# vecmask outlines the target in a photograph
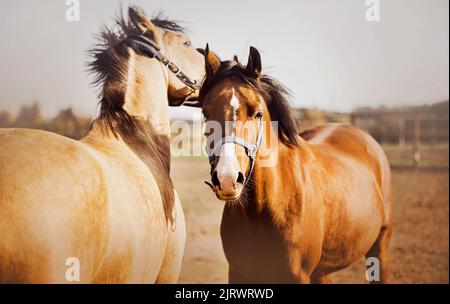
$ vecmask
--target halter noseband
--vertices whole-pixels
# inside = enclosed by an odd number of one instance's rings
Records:
[[[160,48],[150,39],[142,35],[132,36],[128,38],[128,41],[131,41],[139,46],[145,53],[149,58],[155,58],[182,82],[188,87],[191,91],[185,98],[183,105],[197,107],[199,103],[195,102],[188,102],[187,99],[201,86],[202,80],[194,80],[187,76],[176,64],[172,62],[160,52]]]
[[[209,159],[210,165],[212,166],[215,160],[216,155],[223,145],[227,143],[232,143],[240,146],[245,149],[246,153],[250,160],[250,167],[244,183],[243,187],[245,187],[250,179],[255,165],[257,153],[261,145],[262,140],[263,128],[264,125],[261,116],[259,119],[259,124],[257,138],[255,143],[251,143],[239,137],[233,136],[227,136],[223,137],[217,145],[216,144],[212,150],[207,144],[206,149]],[[207,182],[206,183],[212,188],[214,187]]]

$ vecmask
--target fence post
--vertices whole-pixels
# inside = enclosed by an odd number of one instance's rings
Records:
[[[398,145],[401,147],[399,148],[403,148],[406,142],[405,135],[405,118],[404,116],[400,116],[398,120],[399,135],[398,140]]]
[[[354,127],[358,127],[358,122],[357,115],[353,113],[351,115],[351,123]]]
[[[414,129],[413,148],[413,162],[415,166],[418,166],[421,160],[420,147],[420,118],[418,113],[417,112],[414,116]]]
[[[381,136],[380,141],[381,144],[386,143],[388,143],[388,129],[386,121],[387,121],[386,117],[383,115],[377,115],[377,122],[381,132]]]
[[[433,149],[436,145],[438,140],[437,141],[438,134],[437,130],[436,123],[435,121],[431,121],[431,146]]]

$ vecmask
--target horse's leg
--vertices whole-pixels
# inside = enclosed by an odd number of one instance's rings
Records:
[[[246,271],[245,271],[238,265],[229,263],[228,280],[229,285],[230,284],[256,284],[260,282],[252,275],[253,274]]]
[[[234,267],[233,268],[230,264],[229,266],[228,279],[228,283],[231,284],[236,284],[243,283],[243,281],[240,275],[235,271],[233,271]]]
[[[378,237],[376,241],[371,248],[366,254],[366,259],[373,257],[377,258],[379,260],[380,270],[380,281],[372,281],[369,283],[385,283],[389,280],[388,257],[388,248],[390,241],[392,233],[392,225],[389,225],[382,228]]]
[[[331,284],[332,282],[331,276],[327,275],[325,276],[315,276],[311,277],[311,283],[314,284]]]

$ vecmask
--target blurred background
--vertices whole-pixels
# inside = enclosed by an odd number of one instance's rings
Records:
[[[356,0],[236,1],[187,1],[137,0],[133,1],[79,0],[79,21],[68,22],[65,14],[73,1],[47,0],[3,0],[0,5],[0,127],[23,127],[44,129],[77,139],[84,134],[98,110],[97,90],[89,84],[94,80],[87,72],[87,51],[96,42],[95,35],[103,24],[110,25],[115,16],[129,5],[138,5],[150,15],[160,12],[184,25],[195,47],[203,47],[206,43],[225,60],[236,54],[245,62],[249,46],[253,45],[261,51],[264,71],[284,83],[292,92],[292,103],[302,130],[328,122],[350,123],[368,132],[381,143],[393,168],[396,224],[391,250],[392,265],[395,282],[448,283],[448,248],[449,82],[449,2],[445,0],[379,0],[379,21],[368,22],[366,16],[374,1]],[[188,233],[185,261],[180,281],[190,283],[227,282],[227,265],[221,245],[219,228],[223,206],[202,182],[209,179],[209,165],[205,157],[174,157],[172,174],[186,213]],[[364,265],[363,261],[334,275],[335,281],[343,283],[364,282]],[[198,110],[183,107],[170,110],[172,120],[183,120],[192,125],[200,118]],[[188,148],[203,141],[200,133],[191,133],[187,139]]]

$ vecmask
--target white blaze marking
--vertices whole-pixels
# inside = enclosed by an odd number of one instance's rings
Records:
[[[232,90],[232,97],[230,101],[230,104],[233,110],[233,121],[236,121],[237,119],[237,112],[239,108],[240,104],[239,99],[236,97],[234,87]]]
[[[240,169],[236,154],[236,145],[233,143],[226,143],[222,145],[220,155],[219,161],[216,167],[217,175],[222,187],[226,190],[233,186],[237,178]],[[240,104],[239,100],[236,96],[234,88],[232,90],[232,97],[229,102],[232,108],[233,112],[233,122],[237,121],[237,112],[239,108]],[[230,135],[233,136],[234,132]]]
[[[236,156],[235,151],[235,144],[233,143],[224,143],[222,147],[220,156],[225,158],[229,157],[233,157]]]
[[[223,190],[227,190],[233,187],[235,181],[236,181],[240,168],[237,159],[235,151],[235,144],[231,143],[226,143],[222,145],[221,150],[219,161],[216,167],[217,175]]]

